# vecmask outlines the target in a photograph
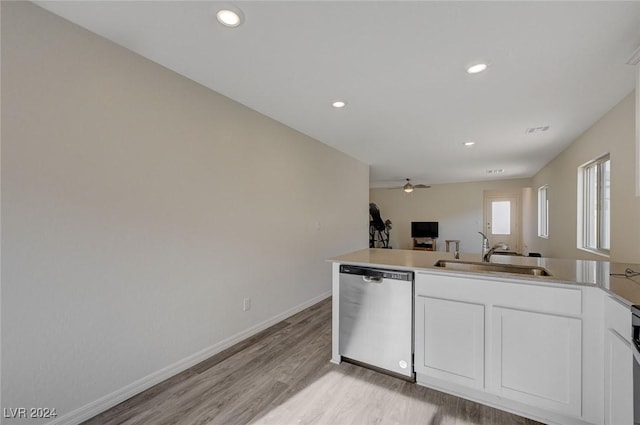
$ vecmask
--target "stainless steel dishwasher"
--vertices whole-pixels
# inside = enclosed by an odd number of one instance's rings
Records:
[[[374,368],[414,380],[413,363],[413,272],[401,271],[346,265],[340,265],[339,295],[339,353],[342,359]]]

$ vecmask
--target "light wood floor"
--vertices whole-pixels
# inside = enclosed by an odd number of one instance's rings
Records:
[[[234,424],[287,425],[291,424],[348,425],[373,424],[442,425],[478,424],[489,425],[535,425],[539,423],[433,390],[367,369],[347,363],[336,365],[329,362],[331,355],[331,302],[329,298],[205,361],[85,422],[84,425],[145,424],[161,425]]]

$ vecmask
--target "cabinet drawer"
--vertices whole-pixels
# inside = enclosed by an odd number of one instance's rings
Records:
[[[604,305],[605,325],[607,329],[613,330],[628,342],[631,342],[631,315],[630,308],[609,296],[605,296]]]
[[[567,288],[559,286],[544,286],[533,284],[529,281],[521,281],[505,282],[492,280],[483,276],[473,278],[435,274],[419,273],[415,279],[415,294],[492,305],[532,311],[536,311],[554,314],[578,316],[582,314],[582,288]]]

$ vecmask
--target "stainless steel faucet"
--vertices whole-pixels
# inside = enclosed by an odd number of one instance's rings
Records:
[[[489,244],[489,240],[485,234],[481,232],[477,232],[482,235],[483,239],[482,248],[482,262],[490,262],[491,255],[498,249],[509,249],[508,245],[502,242],[498,243],[490,249]]]
[[[490,262],[491,255],[498,249],[505,249],[505,250],[509,248],[507,244],[503,243],[498,243],[486,252],[483,256],[483,262]]]
[[[484,262],[489,262],[490,257],[486,257],[490,250],[489,245],[489,240],[485,234],[481,232],[477,232],[483,237],[482,246],[482,257]]]

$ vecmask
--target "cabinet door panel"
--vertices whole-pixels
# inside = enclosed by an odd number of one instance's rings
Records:
[[[608,329],[605,335],[605,425],[629,424],[633,423],[633,356],[632,348],[626,340],[614,330]]]
[[[493,325],[493,354],[495,379],[494,390],[501,396],[542,408],[576,416],[581,415],[581,320],[579,319],[541,313],[495,307]]]
[[[416,372],[468,386],[476,388],[484,388],[484,305],[423,296],[418,296],[416,300],[416,335],[415,366]]]

